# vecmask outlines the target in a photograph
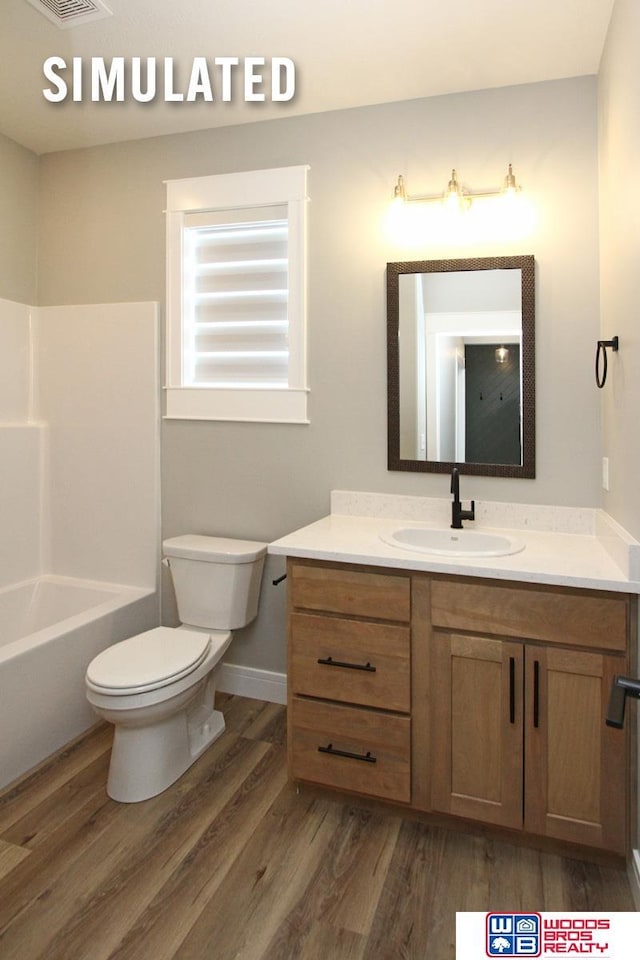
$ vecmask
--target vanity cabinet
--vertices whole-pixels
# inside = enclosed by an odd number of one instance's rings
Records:
[[[432,657],[433,682],[432,801],[434,810],[621,853],[625,851],[625,784],[624,735],[603,725],[613,677],[624,670],[624,657],[530,645],[477,636],[434,634]]]
[[[432,716],[432,802],[434,810],[621,853],[626,850],[626,738],[624,732],[605,726],[607,704],[614,676],[626,670],[630,604],[626,596],[544,587],[499,586],[442,579],[432,584]],[[520,638],[519,642],[474,632],[478,630]]]
[[[605,726],[606,705],[615,675],[627,673],[636,614],[635,598],[627,594],[363,567],[308,560],[288,560],[289,652],[289,771],[292,778],[399,802],[422,812],[431,811],[620,854],[627,850],[629,779],[629,732]]]
[[[289,585],[289,770],[295,778],[406,803],[411,799],[410,642],[411,586],[409,577],[290,562],[288,569]]]

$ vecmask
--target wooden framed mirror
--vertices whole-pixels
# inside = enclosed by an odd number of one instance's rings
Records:
[[[456,465],[466,474],[529,478],[535,477],[535,269],[533,256],[516,256],[387,263],[388,470],[447,473]]]

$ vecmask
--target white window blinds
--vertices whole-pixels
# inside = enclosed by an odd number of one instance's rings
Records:
[[[289,381],[288,256],[288,223],[286,206],[185,216],[184,255],[185,259],[184,308],[183,383],[194,387],[274,388],[287,386]]]

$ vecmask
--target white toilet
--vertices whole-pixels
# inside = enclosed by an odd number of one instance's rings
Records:
[[[232,639],[230,631],[250,623],[256,616],[266,547],[264,543],[187,534],[163,541],[163,551],[173,579],[181,626],[176,628],[158,627],[108,647],[91,662],[86,673],[87,698],[99,716],[116,725],[106,792],[113,800],[136,803],[159,794],[179,778],[226,727],[222,713],[214,709],[215,684],[223,656]]]

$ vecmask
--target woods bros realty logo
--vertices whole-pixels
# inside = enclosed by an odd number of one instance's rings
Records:
[[[523,914],[490,913],[486,919],[486,956],[502,958],[526,957],[588,956],[609,957],[611,919],[569,914],[559,918],[542,917],[539,913]]]
[[[486,949],[488,957],[519,957],[523,956],[540,957],[540,933],[541,919],[539,914],[488,914],[487,918]]]
[[[68,61],[57,55],[44,60],[43,73],[50,86],[42,89],[43,97],[51,103],[74,102],[122,102],[130,100],[145,104],[159,100],[166,102],[230,102],[235,99],[247,102],[284,102],[292,100],[295,95],[296,73],[294,61],[287,57],[236,57],[194,58],[187,69],[179,68],[171,56],[158,60],[154,57],[115,57],[109,60],[99,57],[88,58],[74,57]]]
[[[458,912],[456,916],[456,960],[486,960],[490,958],[518,958],[533,957],[542,960],[557,960],[561,957],[597,957],[606,960],[637,960],[640,956],[640,912],[527,912],[508,913]]]

